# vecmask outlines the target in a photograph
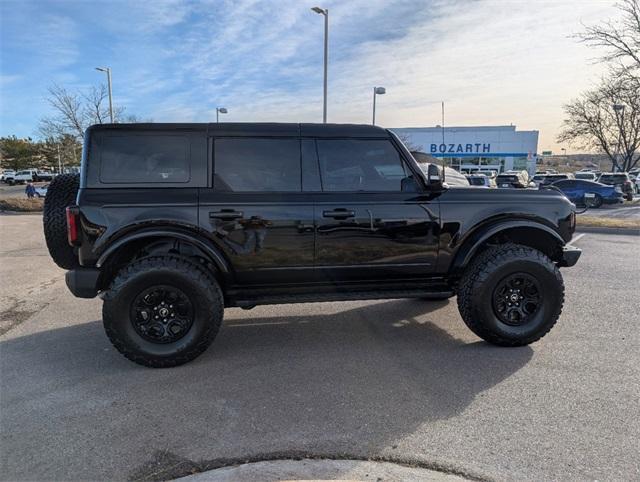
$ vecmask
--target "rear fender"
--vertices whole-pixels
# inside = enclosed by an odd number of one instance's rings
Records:
[[[222,274],[227,276],[230,272],[229,264],[221,252],[212,243],[196,233],[190,231],[173,228],[146,228],[125,235],[112,242],[102,253],[96,263],[96,267],[100,268],[107,264],[112,257],[123,248],[134,243],[147,239],[149,240],[161,238],[176,239],[193,245],[205,254],[218,270]]]

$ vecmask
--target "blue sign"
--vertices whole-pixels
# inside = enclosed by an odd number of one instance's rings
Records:
[[[458,153],[486,153],[490,152],[491,148],[490,143],[460,144],[447,144],[443,143],[441,144],[430,144],[430,153],[451,153],[453,154]]]

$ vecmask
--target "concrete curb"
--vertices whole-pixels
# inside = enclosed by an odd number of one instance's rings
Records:
[[[433,482],[458,482],[470,480],[457,475],[440,472],[424,468],[414,467],[385,462],[350,460],[308,459],[299,460],[275,460],[241,464],[212,470],[180,478],[174,480],[182,482],[234,482],[240,480],[247,482],[278,481],[282,480],[293,481],[303,481],[337,480],[346,481],[377,480],[399,481],[410,480]]]
[[[640,235],[640,229],[632,228],[624,228],[602,227],[576,226],[576,233],[587,233],[608,234],[612,234],[637,236]]]

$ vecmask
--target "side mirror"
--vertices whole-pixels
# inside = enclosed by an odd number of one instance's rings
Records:
[[[430,187],[441,188],[443,184],[441,173],[441,169],[438,165],[429,163],[427,171],[427,182]]]

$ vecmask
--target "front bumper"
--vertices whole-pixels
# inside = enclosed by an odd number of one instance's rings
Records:
[[[81,298],[93,298],[97,296],[98,292],[98,283],[100,272],[98,269],[90,268],[80,268],[68,271],[65,276],[65,280],[68,288],[74,296]]]
[[[582,249],[567,244],[563,247],[562,252],[561,258],[558,265],[562,267],[569,267],[574,266],[577,262],[582,253]]]

